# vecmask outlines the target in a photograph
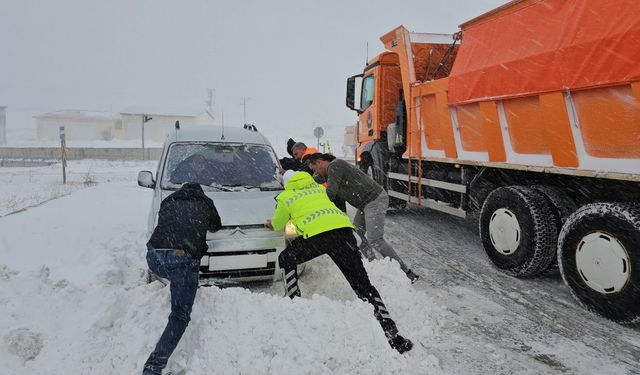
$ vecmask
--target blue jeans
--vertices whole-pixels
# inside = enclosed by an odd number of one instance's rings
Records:
[[[171,309],[167,324],[155,348],[144,365],[145,374],[151,373],[160,374],[167,364],[168,359],[175,349],[183,334],[190,320],[190,316],[198,285],[199,270],[200,260],[186,256],[175,256],[172,250],[160,250],[156,249],[148,252],[146,257],[149,268],[154,274],[161,278],[168,279],[170,283]]]

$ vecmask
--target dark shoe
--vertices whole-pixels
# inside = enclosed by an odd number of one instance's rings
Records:
[[[419,278],[420,277],[411,270],[407,270],[406,275],[410,280],[412,284],[416,282]]]
[[[391,347],[396,350],[401,354],[411,350],[413,346],[413,344],[410,340],[406,339],[400,335],[396,335],[388,339],[388,341]]]
[[[376,260],[376,256],[372,249],[369,247],[360,247],[360,251],[363,258],[369,262]]]

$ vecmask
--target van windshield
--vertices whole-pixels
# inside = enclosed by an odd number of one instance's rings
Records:
[[[181,187],[183,183],[192,182],[202,184],[205,191],[241,191],[254,189],[267,190],[283,190],[282,184],[278,180],[277,159],[272,149],[264,145],[255,145],[220,143],[175,143],[170,146],[165,164],[165,169],[162,176],[162,189],[176,190]]]

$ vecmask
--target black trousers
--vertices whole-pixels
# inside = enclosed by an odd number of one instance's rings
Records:
[[[371,283],[364,267],[355,237],[351,228],[341,228],[322,233],[306,239],[298,237],[279,255],[279,264],[283,274],[287,295],[291,298],[301,295],[298,284],[297,265],[325,254],[329,256],[344,275],[357,297],[371,304],[374,309],[374,315],[388,336],[397,335],[397,329],[395,323],[391,318],[377,290]]]

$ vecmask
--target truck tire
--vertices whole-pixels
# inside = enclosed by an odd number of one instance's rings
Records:
[[[519,186],[509,186],[495,189],[488,196],[483,205],[480,213],[479,226],[480,236],[485,250],[489,258],[497,268],[510,275],[520,277],[534,276],[544,271],[552,262],[556,255],[557,229],[556,217],[550,204],[540,193],[533,189]]]
[[[392,156],[389,160],[389,172],[394,172],[407,175],[408,172],[407,161],[403,159]],[[397,180],[391,179],[393,178],[388,178],[388,191],[395,191],[404,194],[408,193],[407,183],[403,183]],[[389,196],[389,209],[399,210],[407,208],[407,200],[401,199],[395,197]]]
[[[360,168],[364,173],[368,175],[381,186],[382,186],[385,191],[388,191],[389,185],[387,174],[387,169],[385,164],[387,156],[386,156],[378,143],[376,143],[368,153],[362,155],[362,160],[360,164]],[[406,207],[406,201],[393,197],[389,197],[389,208],[396,209]]]
[[[371,177],[387,191],[387,182],[386,169],[387,157],[381,148],[380,143],[376,142],[368,152],[362,154],[362,160],[360,164],[360,169]]]
[[[556,217],[557,229],[557,233],[560,233],[562,226],[570,216],[573,213],[578,209],[577,205],[573,199],[566,193],[558,187],[545,185],[536,185],[532,187],[546,198],[553,208],[553,212]],[[542,272],[542,275],[546,276],[559,275],[559,268],[556,256],[547,269]]]
[[[640,322],[640,257],[640,204],[608,203],[595,203],[583,206],[569,218],[562,228],[559,238],[558,249],[558,260],[562,277],[576,299],[589,309],[607,318],[622,324],[632,324]]]
[[[376,165],[374,161],[369,162],[361,164],[361,169],[364,173],[368,175],[375,181],[384,188],[385,187],[386,177],[379,166]]]
[[[385,191],[388,191],[385,184],[387,177],[373,162],[362,166],[361,165],[361,169],[375,181],[382,186]],[[406,207],[406,201],[393,197],[389,196],[389,209],[401,209]]]

